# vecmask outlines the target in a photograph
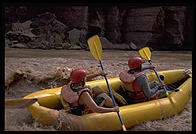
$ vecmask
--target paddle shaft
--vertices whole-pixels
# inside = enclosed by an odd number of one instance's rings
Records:
[[[100,40],[98,36],[99,35],[96,35],[88,39],[88,43],[90,51],[95,58],[96,59],[100,62],[101,68],[103,71],[104,69],[103,64],[101,60],[102,54],[102,48]],[[112,93],[112,91],[108,82],[106,75],[104,75],[104,76],[108,89],[113,102],[114,106],[116,106],[116,103]],[[126,131],[126,128],[118,111],[117,114],[123,129],[123,131]]]
[[[163,88],[166,93],[166,94],[168,97],[175,110],[173,111],[176,113],[177,113],[177,109],[175,105],[168,92],[168,90],[167,90],[165,85],[163,85]],[[159,81],[159,82],[163,82],[162,81],[155,68],[153,68],[153,70],[155,73]],[[151,60],[147,61],[151,64],[152,64],[152,61]]]
[[[161,82],[163,81],[161,79],[155,68],[153,68],[153,70],[155,73],[160,83]],[[168,92],[168,91],[165,86],[164,84],[163,87],[163,88],[166,93]],[[152,65],[152,61],[151,60],[147,61]]]
[[[8,109],[6,108],[10,109],[21,108],[25,108],[31,105],[37,101],[39,99],[35,98],[26,98],[28,99],[24,98],[16,98],[14,99],[5,99],[5,108]]]
[[[116,106],[116,104],[112,91],[110,86],[106,75],[104,75],[104,77],[106,81],[107,87],[108,89],[113,102],[114,106]],[[123,121],[118,111],[117,114],[121,123],[122,127],[123,125],[123,130],[126,131],[126,129],[124,125]],[[103,64],[101,60],[99,60],[101,67],[102,70],[104,70],[104,68]]]
[[[144,49],[143,53],[144,52],[146,58],[144,59],[148,59],[148,61],[152,66],[152,62],[150,58],[149,54],[147,54],[147,53]],[[155,73],[159,81],[159,82],[163,82],[162,81],[155,68],[153,68],[153,70]],[[168,91],[165,86],[164,84],[163,87],[163,88],[167,95],[168,95]],[[149,51],[151,50],[147,49],[149,53],[151,52]]]

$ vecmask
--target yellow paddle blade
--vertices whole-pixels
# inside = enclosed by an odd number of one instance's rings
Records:
[[[11,108],[9,109],[20,108],[25,108],[31,105],[37,101],[37,98],[27,98],[29,99],[21,98],[16,98],[14,99],[5,99],[5,108]]]
[[[90,38],[89,38],[87,42],[88,42],[88,44],[90,51],[95,58],[95,59],[100,60],[102,59],[102,47],[101,42],[98,36],[99,35],[95,35],[93,36]]]
[[[123,131],[127,131],[125,125],[122,125]]]
[[[151,61],[150,57],[151,59],[151,52],[149,48],[148,47],[144,47],[145,48],[141,48],[139,51],[140,56],[145,59],[149,61],[150,59]]]

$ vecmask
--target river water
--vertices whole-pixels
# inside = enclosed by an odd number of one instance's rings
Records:
[[[94,59],[90,52],[86,50],[51,50],[29,49],[5,48],[5,98],[14,98],[23,97],[30,93],[47,88],[52,88],[64,85],[69,77],[71,70],[76,68],[81,67],[85,68],[89,73],[99,72],[101,69],[98,61]],[[128,129],[130,131],[142,131],[140,130],[149,131],[192,131],[192,97],[190,101],[182,112],[170,118],[154,121],[148,121],[140,124]],[[51,126],[43,126],[32,119],[31,115],[29,113],[26,109],[5,109],[5,130],[10,131],[14,130],[15,131],[43,131],[47,130],[52,131],[57,131]],[[153,51],[151,57],[152,62],[157,65],[157,70],[170,69],[181,69],[183,68],[192,69],[192,51]],[[128,65],[127,62],[130,56],[139,56],[138,51],[103,50],[102,55],[102,60],[104,65],[105,71],[108,73],[107,78],[118,76],[122,70],[128,69]],[[102,77],[98,77],[94,79],[103,79]]]

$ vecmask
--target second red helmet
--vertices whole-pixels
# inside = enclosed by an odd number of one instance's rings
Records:
[[[133,56],[135,57],[131,57],[128,61],[128,65],[130,69],[136,69],[141,67],[141,65],[143,62],[142,58],[137,56]]]
[[[76,69],[71,72],[70,77],[71,81],[74,83],[78,83],[82,81],[82,79],[86,77],[87,73],[84,69],[80,68],[78,69]]]

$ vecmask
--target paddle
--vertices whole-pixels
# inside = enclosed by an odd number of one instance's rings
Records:
[[[20,108],[25,108],[31,105],[37,101],[39,99],[35,98],[27,98],[29,99],[21,98],[15,98],[13,99],[5,99],[5,108],[11,109]]]
[[[47,98],[52,96],[50,95],[44,95],[46,96],[39,97],[25,98],[17,98],[5,99],[5,108],[13,109],[18,108],[25,108],[31,105],[37,101],[39,100],[37,99],[43,99],[41,100],[45,99],[43,100],[49,99]]]
[[[104,70],[103,64],[101,60],[102,58],[102,47],[101,42],[98,36],[96,35],[92,36],[91,38],[89,38],[87,42],[88,42],[89,48],[91,53],[94,57],[94,58],[98,60],[101,66],[101,69]],[[104,77],[106,81],[107,87],[108,89],[113,102],[114,106],[116,106],[116,103],[114,97],[112,93],[112,91],[108,82],[106,75],[104,75]],[[120,115],[118,111],[117,114],[121,123],[123,130],[124,131],[126,131],[126,128]]]
[[[143,47],[145,48],[141,48],[139,51],[140,56],[145,59],[148,60],[149,63],[152,64],[151,57],[151,52],[149,48],[150,47]],[[174,107],[175,109],[175,106],[168,92],[168,90],[167,90],[165,85],[163,85],[163,88],[166,93],[167,96]],[[155,73],[159,81],[159,82],[163,82],[162,81],[155,68],[153,68],[153,70]]]

